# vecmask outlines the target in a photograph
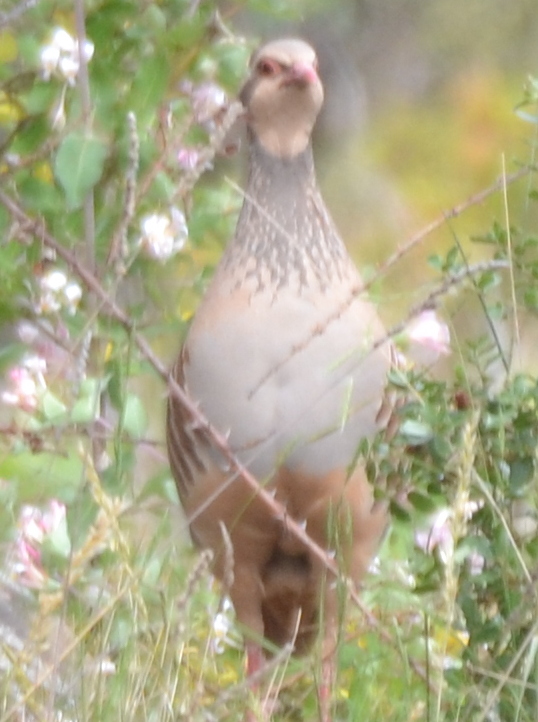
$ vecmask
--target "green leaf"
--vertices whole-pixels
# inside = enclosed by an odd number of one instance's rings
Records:
[[[43,413],[47,421],[54,422],[64,418],[66,413],[66,406],[48,389],[43,393],[42,406]]]
[[[144,60],[139,67],[131,89],[128,105],[136,114],[139,127],[143,127],[153,119],[156,107],[162,102],[169,78],[169,70],[166,59],[158,55]]]
[[[79,397],[74,404],[69,414],[69,420],[75,423],[82,424],[90,423],[96,419],[99,407],[98,399],[101,392],[106,383],[106,379],[102,379],[88,378],[83,381],[81,385]]]
[[[124,412],[123,423],[125,431],[133,437],[138,438],[142,437],[147,427],[147,416],[142,402],[138,396],[132,394],[127,397]]]
[[[179,502],[176,485],[167,470],[161,470],[158,474],[150,478],[144,485],[140,493],[137,497],[137,504],[153,496],[157,496],[172,504],[177,506]]]
[[[409,512],[401,505],[395,500],[391,500],[389,504],[390,512],[393,517],[398,520],[404,522],[408,522],[411,520],[411,516]]]
[[[49,183],[32,176],[27,176],[20,181],[19,188],[21,197],[27,209],[36,211],[40,213],[57,213],[58,208],[63,202],[63,197],[61,191],[53,182]]]
[[[84,479],[83,465],[78,456],[72,455],[67,457],[51,453],[43,453],[35,454],[30,451],[23,451],[19,453],[12,452],[0,460],[0,478],[9,479],[9,483],[15,485],[18,499],[25,503],[38,503],[53,497],[68,503],[72,501]]]
[[[81,206],[88,193],[101,178],[105,159],[107,154],[107,145],[101,140],[92,135],[89,131],[76,131],[66,136],[58,150],[55,161],[54,172],[65,193],[69,209],[75,209]]]
[[[485,292],[490,290],[500,285],[501,281],[499,274],[492,271],[486,271],[479,276],[476,281],[477,286],[481,291]]]
[[[491,549],[491,543],[486,537],[478,535],[472,535],[463,538],[458,544],[455,554],[455,558],[457,562],[462,562],[472,553],[476,553],[491,561],[493,557],[493,553]]]
[[[510,463],[510,477],[509,479],[511,488],[514,493],[521,493],[527,487],[534,477],[534,461],[533,457],[522,458],[516,459]]]
[[[432,439],[433,433],[431,426],[428,424],[410,419],[407,419],[401,424],[400,433],[409,445],[414,446],[423,445]]]
[[[68,558],[71,552],[71,541],[68,533],[67,522],[65,518],[63,518],[56,528],[51,531],[47,536],[44,542],[44,547],[48,552],[61,557],[62,558]]]
[[[438,504],[432,498],[425,494],[419,492],[413,491],[408,494],[407,498],[409,502],[413,507],[419,511],[428,513],[433,511],[437,508]]]

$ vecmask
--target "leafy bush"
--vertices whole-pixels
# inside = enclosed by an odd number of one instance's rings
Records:
[[[245,700],[240,639],[230,620],[230,610],[210,581],[208,556],[191,554],[161,442],[166,370],[232,227],[241,199],[236,187],[212,169],[238,111],[232,99],[243,75],[250,47],[221,18],[212,1],[138,4],[130,0],[97,0],[71,10],[61,3],[11,3],[4,13],[0,38],[0,372],[3,406],[0,412],[0,526],[1,576],[0,719],[241,719]],[[363,596],[364,609],[343,627],[339,683],[334,695],[338,719],[533,720],[537,719],[536,578],[538,387],[535,375],[516,371],[502,339],[503,328],[513,328],[518,353],[518,319],[532,326],[538,306],[536,236],[504,220],[474,239],[490,256],[471,267],[460,244],[430,260],[440,281],[392,333],[410,337],[409,323],[435,306],[449,315],[453,299],[476,298],[487,322],[484,333],[467,340],[453,338],[453,367],[441,378],[411,366],[395,371],[391,380],[399,403],[399,429],[389,444],[384,436],[363,449],[380,494],[389,497],[395,522]],[[317,660],[289,660],[280,654],[270,668],[266,684],[280,690],[280,719],[308,719],[315,715]],[[454,216],[520,178],[532,178],[526,166],[460,206]],[[536,125],[537,83],[532,79],[518,112]],[[381,270],[386,271],[407,253],[403,248]],[[528,183],[528,204],[538,196]],[[424,240],[426,232],[411,240],[409,248]]]

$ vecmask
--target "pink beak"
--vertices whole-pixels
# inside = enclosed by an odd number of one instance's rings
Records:
[[[293,64],[286,74],[286,84],[291,84],[295,83],[301,85],[305,85],[312,84],[318,81],[318,75],[314,67],[307,63],[298,62]]]

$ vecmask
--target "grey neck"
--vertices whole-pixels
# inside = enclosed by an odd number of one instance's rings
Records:
[[[234,237],[223,260],[224,267],[233,268],[236,275],[245,270],[245,278],[237,281],[263,278],[277,289],[283,285],[294,285],[300,289],[313,283],[322,290],[330,277],[341,276],[349,260],[346,250],[333,224],[317,186],[311,145],[293,158],[281,158],[270,154],[251,136],[249,150],[249,173],[244,200]]]
[[[297,155],[290,158],[283,158],[267,152],[254,136],[250,136],[249,141],[249,174],[247,187],[255,197],[260,192],[263,200],[269,195],[268,201],[272,193],[282,191],[285,195],[304,196],[308,189],[316,188],[316,181],[312,147],[310,142],[305,150]]]

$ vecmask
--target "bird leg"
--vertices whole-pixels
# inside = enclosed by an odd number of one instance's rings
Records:
[[[261,699],[260,690],[259,674],[265,665],[266,660],[261,645],[255,641],[247,640],[245,643],[245,647],[247,670],[247,679],[254,678],[250,683],[250,687],[255,697],[261,700],[261,708],[258,715],[252,708],[247,709],[243,722],[270,722],[273,703],[272,699]]]
[[[321,682],[319,688],[319,696],[320,722],[331,722],[331,716],[330,709],[333,689],[336,677],[335,653],[333,651],[322,659],[321,674]]]
[[[265,659],[261,645],[259,643],[252,641],[245,641],[245,648],[247,664],[247,677],[251,677],[260,672],[264,665]],[[256,687],[259,685],[255,681],[252,686]]]

